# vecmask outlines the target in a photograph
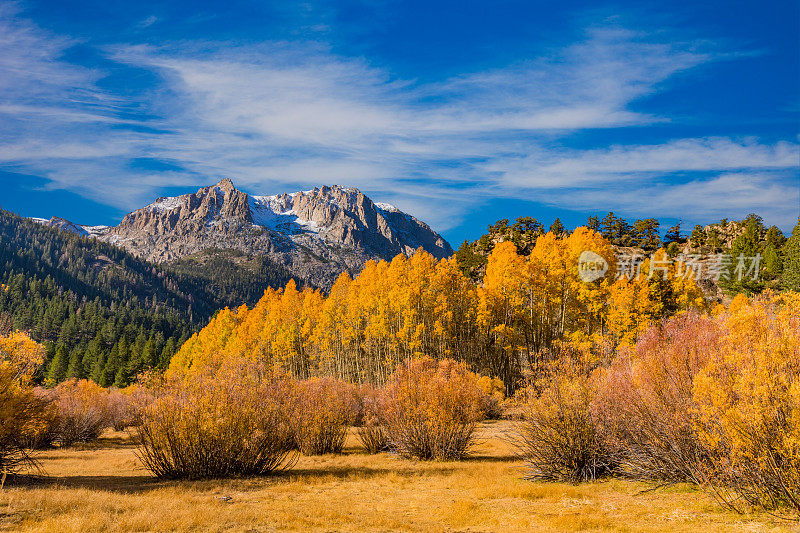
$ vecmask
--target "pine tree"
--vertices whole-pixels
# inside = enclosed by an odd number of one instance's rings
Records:
[[[114,384],[115,378],[121,364],[119,353],[119,347],[120,343],[115,343],[108,356],[106,363],[103,367],[100,381],[99,382],[100,385],[106,387],[110,386]]]
[[[681,234],[681,221],[679,220],[675,225],[670,227],[667,231],[664,238],[664,244],[668,245],[672,243],[682,244],[686,241]]]
[[[551,225],[549,229],[549,232],[554,234],[558,236],[562,236],[566,233],[566,229],[558,216]]]
[[[98,353],[91,367],[90,379],[99,384],[104,386],[108,386],[108,381],[104,378],[104,373],[106,369],[106,354],[104,350]]]
[[[85,374],[83,364],[83,354],[80,349],[73,349],[70,354],[68,368],[65,376],[69,379],[81,379],[85,378]]]
[[[787,240],[782,249],[783,258],[782,287],[785,290],[800,292],[800,219],[798,219],[798,223],[794,228],[791,237]]]
[[[47,377],[47,381],[54,384],[62,381],[66,378],[68,369],[69,361],[66,351],[66,349],[63,345],[59,345],[56,349],[55,354],[48,367]]]
[[[636,220],[632,229],[634,243],[645,250],[654,251],[660,247],[661,241],[658,232],[660,224],[656,218],[643,219]]]
[[[762,257],[763,270],[763,274],[766,279],[773,280],[781,277],[782,269],[782,263],[780,255],[773,243],[769,242],[764,250]]]
[[[745,231],[735,239],[728,254],[729,258],[727,275],[720,280],[720,286],[730,294],[734,295],[742,292],[749,295],[759,293],[764,289],[763,264],[758,264],[756,257],[761,255],[763,251],[761,239],[762,235],[763,225],[760,218],[755,215],[750,215],[744,220],[745,226]]]
[[[696,249],[701,247],[701,246],[705,245],[706,238],[704,228],[698,224],[694,227],[690,236],[690,243],[692,247]]]

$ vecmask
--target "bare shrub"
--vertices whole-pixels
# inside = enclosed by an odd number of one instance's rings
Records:
[[[53,430],[56,442],[62,446],[67,447],[79,442],[88,442],[99,437],[103,430],[110,426],[109,419],[108,391],[90,380],[73,380],[64,382],[47,392],[55,409],[55,426]]]
[[[142,375],[138,382],[123,389],[112,388],[108,390],[108,407],[109,425],[117,431],[136,426],[141,422],[141,410],[153,401],[153,392],[147,387],[153,383],[151,377]]]
[[[475,375],[467,369],[465,364],[450,360],[437,361],[429,358],[418,360],[410,360],[402,363],[388,381],[383,391],[381,419],[388,436],[390,448],[401,456],[425,459],[459,460],[467,453],[472,441],[476,422],[481,418],[480,403],[483,394]]]
[[[614,460],[607,442],[605,428],[594,404],[594,389],[591,378],[584,372],[565,372],[561,374],[555,373],[540,395],[531,390],[531,395],[523,409],[523,416],[516,442],[520,454],[527,466],[526,479],[573,482],[590,481],[612,474],[614,467]]]
[[[354,385],[331,378],[314,378],[297,383],[295,390],[295,408],[291,421],[297,446],[305,455],[315,455],[329,453],[340,453],[343,447],[348,427],[357,421],[359,417],[360,404],[357,389]]]
[[[717,320],[694,313],[690,313],[651,327],[638,341],[633,350],[622,352],[604,374],[599,390],[601,409],[609,427],[613,446],[617,453],[620,474],[636,479],[672,482],[688,481],[702,484],[702,465],[709,460],[707,452],[697,438],[695,431],[695,404],[693,398],[694,378],[712,358],[722,336],[722,329]]]
[[[195,371],[188,375],[176,375],[160,386],[155,400],[141,411],[141,423],[134,429],[140,460],[156,477],[171,479],[198,479],[267,474],[290,466],[293,440],[288,418],[291,414],[292,386],[288,379],[274,375],[255,364],[230,363],[217,370],[211,368]]]
[[[377,453],[388,450],[388,437],[385,430],[381,425],[381,390],[367,384],[361,386],[359,393],[362,404],[362,423],[357,429],[358,434],[362,444],[368,453]]]

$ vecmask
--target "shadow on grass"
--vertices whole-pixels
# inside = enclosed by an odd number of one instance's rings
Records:
[[[518,456],[512,454],[504,455],[483,455],[475,453],[469,455],[462,459],[463,462],[470,463],[478,462],[495,463],[512,463],[522,461]]]
[[[147,492],[164,486],[164,482],[148,475],[124,476],[117,475],[99,476],[64,476],[25,475],[16,476],[6,483],[6,488],[47,488],[86,489],[131,494]]]

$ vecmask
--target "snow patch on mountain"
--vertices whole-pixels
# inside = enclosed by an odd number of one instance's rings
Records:
[[[320,228],[316,222],[299,218],[295,210],[291,208],[291,201],[282,203],[279,199],[289,197],[293,199],[297,194],[307,194],[301,191],[285,195],[261,196],[249,196],[249,204],[253,225],[265,227],[277,232],[292,234],[302,232],[318,232]]]
[[[144,208],[156,211],[171,211],[181,206],[184,200],[184,196],[180,196],[176,197],[163,197],[159,198],[154,202]]]
[[[387,203],[379,202],[375,202],[374,204],[376,208],[383,211],[392,212],[400,212],[400,210],[395,206],[391,204]]]

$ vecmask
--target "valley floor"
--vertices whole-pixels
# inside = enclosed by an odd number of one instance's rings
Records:
[[[424,462],[403,460],[388,454],[365,455],[354,433],[348,436],[345,454],[300,458],[294,468],[275,477],[196,482],[158,482],[142,469],[125,433],[108,433],[95,444],[78,449],[48,451],[41,455],[42,476],[8,485],[0,493],[0,531],[206,531],[582,531],[789,531],[793,525],[764,515],[742,516],[725,511],[704,493],[686,485],[645,492],[647,485],[617,480],[577,485],[529,482],[522,480],[522,465],[504,437],[512,422],[487,422],[480,427],[481,440],[472,458],[462,462]]]

